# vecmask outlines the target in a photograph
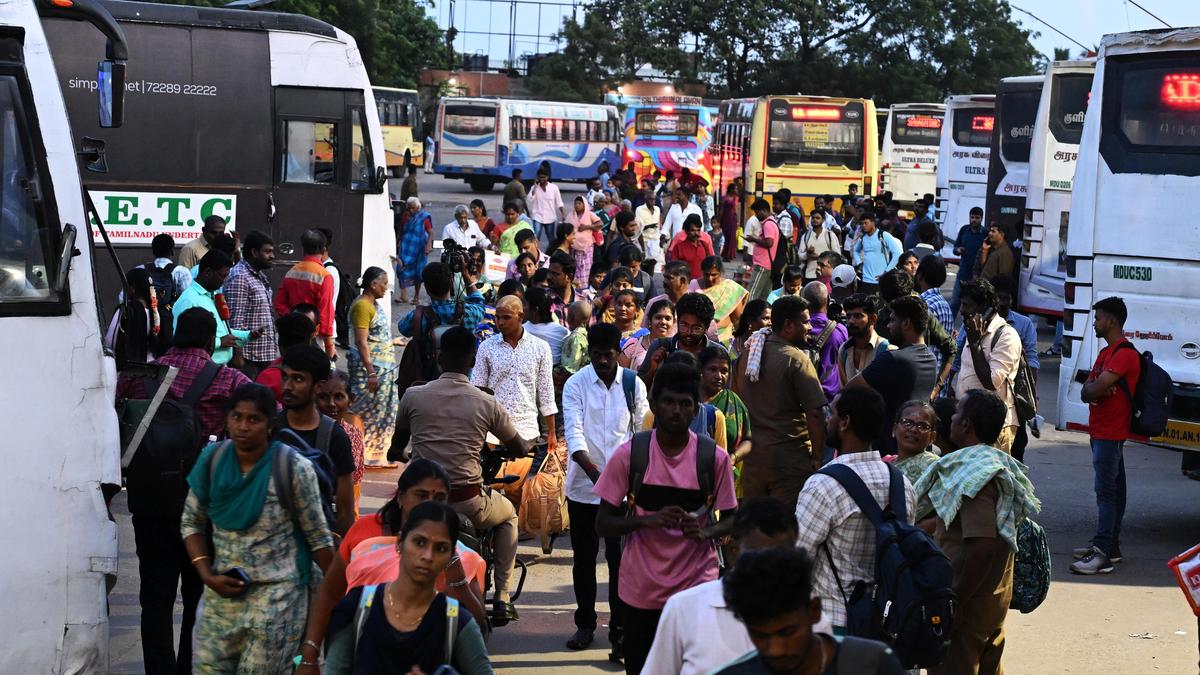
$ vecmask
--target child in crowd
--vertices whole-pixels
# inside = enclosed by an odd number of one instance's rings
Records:
[[[349,385],[349,376],[345,371],[333,370],[329,378],[317,385],[316,398],[318,407],[321,413],[336,420],[350,438],[352,454],[354,459],[355,469],[352,475],[354,494],[355,516],[358,517],[358,505],[361,493],[361,482],[364,472],[364,423],[358,415],[348,411],[354,400]]]
[[[592,304],[585,300],[580,300],[571,304],[568,310],[568,326],[572,332],[563,340],[561,349],[560,366],[568,375],[573,375],[585,366],[589,364],[587,330],[592,316],[593,308]]]
[[[603,294],[604,288],[604,282],[610,270],[610,266],[605,260],[598,260],[593,263],[589,271],[589,283],[587,288],[580,290],[579,295],[583,298],[590,301],[594,301]]]

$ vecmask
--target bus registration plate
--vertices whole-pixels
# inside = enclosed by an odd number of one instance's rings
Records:
[[[1153,438],[1152,441],[1175,447],[1200,449],[1200,423],[1189,422],[1176,420],[1169,420],[1165,432],[1161,435]]]

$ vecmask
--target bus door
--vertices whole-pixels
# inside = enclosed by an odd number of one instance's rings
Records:
[[[997,97],[989,167],[987,180],[988,188],[984,220],[985,227],[995,222],[1004,226],[1009,244],[1013,244],[1023,232],[1025,203],[1028,185],[1029,164],[1033,133],[1042,86],[1041,82],[1031,83],[1023,82],[1011,85],[1002,80]]]
[[[363,92],[359,91],[294,87],[275,87],[276,181],[268,199],[268,232],[275,242],[277,274],[281,274],[304,257],[300,239],[306,230],[317,227],[327,227],[334,231],[330,249],[344,271],[358,270],[361,263],[364,214],[363,194],[373,191],[375,164],[369,144]]]
[[[493,104],[465,102],[444,103],[440,115],[436,165],[451,167],[461,167],[468,172],[474,169],[489,169],[499,166],[498,117],[498,107]]]

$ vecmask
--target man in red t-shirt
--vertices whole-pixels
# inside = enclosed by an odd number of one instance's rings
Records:
[[[677,260],[685,262],[689,265],[692,279],[698,279],[702,275],[701,264],[704,259],[715,254],[710,238],[702,235],[702,223],[699,215],[691,214],[685,219],[684,226],[685,238],[673,241],[669,250],[672,260]]]
[[[1127,316],[1126,304],[1118,297],[1109,297],[1095,304],[1093,323],[1095,334],[1108,345],[1100,351],[1081,391],[1081,400],[1089,404],[1089,428],[1095,476],[1094,484],[1098,510],[1098,526],[1090,546],[1073,550],[1077,559],[1070,568],[1073,573],[1090,575],[1113,572],[1114,564],[1122,559],[1120,548],[1120,530],[1126,504],[1126,477],[1123,456],[1124,441],[1129,436],[1133,410],[1131,394],[1135,391],[1141,372],[1138,352],[1124,337],[1123,327]]]

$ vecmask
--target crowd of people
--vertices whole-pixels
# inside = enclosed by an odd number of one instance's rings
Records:
[[[559,471],[568,517],[576,611],[567,649],[588,649],[599,631],[597,559],[603,547],[607,569],[609,657],[631,673],[896,673],[922,666],[932,673],[1001,673],[1005,617],[1014,593],[1018,534],[1040,506],[1023,460],[1036,419],[1037,343],[1032,321],[1013,310],[1012,251],[1004,231],[973,212],[954,242],[945,242],[921,200],[907,219],[889,195],[820,197],[807,214],[787,189],[742,205],[743,186],[731,184],[715,206],[698,175],[636,177],[627,169],[593,180],[590,191],[566,205],[546,170],[528,187],[515,171],[497,224],[481,200],[456,208],[435,261],[432,216],[423,208],[410,170],[399,215],[396,267],[363,269],[356,296],[330,256],[331,232],[313,228],[301,237],[304,257],[272,287],[273,241],[260,232],[231,235],[214,215],[174,263],[170,236],[155,239],[153,260],[129,272],[130,289],[109,334],[122,363],[120,398],[155,400],[159,387],[194,416],[195,448],[159,474],[137,457],[126,475],[140,566],[143,646],[147,672],[433,672],[445,664],[463,673],[491,673],[486,644],[490,630],[520,618],[511,596],[521,522],[514,499],[485,482],[486,454],[532,458],[528,476]],[[1103,424],[1092,423],[1099,525],[1071,571],[1103,574],[1119,559],[1125,483],[1120,445],[1129,432],[1130,403],[1119,391],[1137,388],[1137,353],[1121,349],[1124,303],[1112,297],[1096,305],[1096,335],[1108,341],[1083,392]],[[877,533],[883,512],[891,527],[915,527],[947,561],[955,609],[936,645],[863,630],[863,590],[878,583]],[[359,514],[363,472],[404,462],[395,496],[376,514]],[[176,651],[170,615],[181,578],[185,619]],[[489,534],[489,561],[463,543],[469,532]],[[946,243],[962,260],[948,301]],[[417,306],[388,322],[393,273],[397,298]],[[504,281],[484,274],[491,253],[510,263]],[[336,370],[341,345],[348,369]]]

